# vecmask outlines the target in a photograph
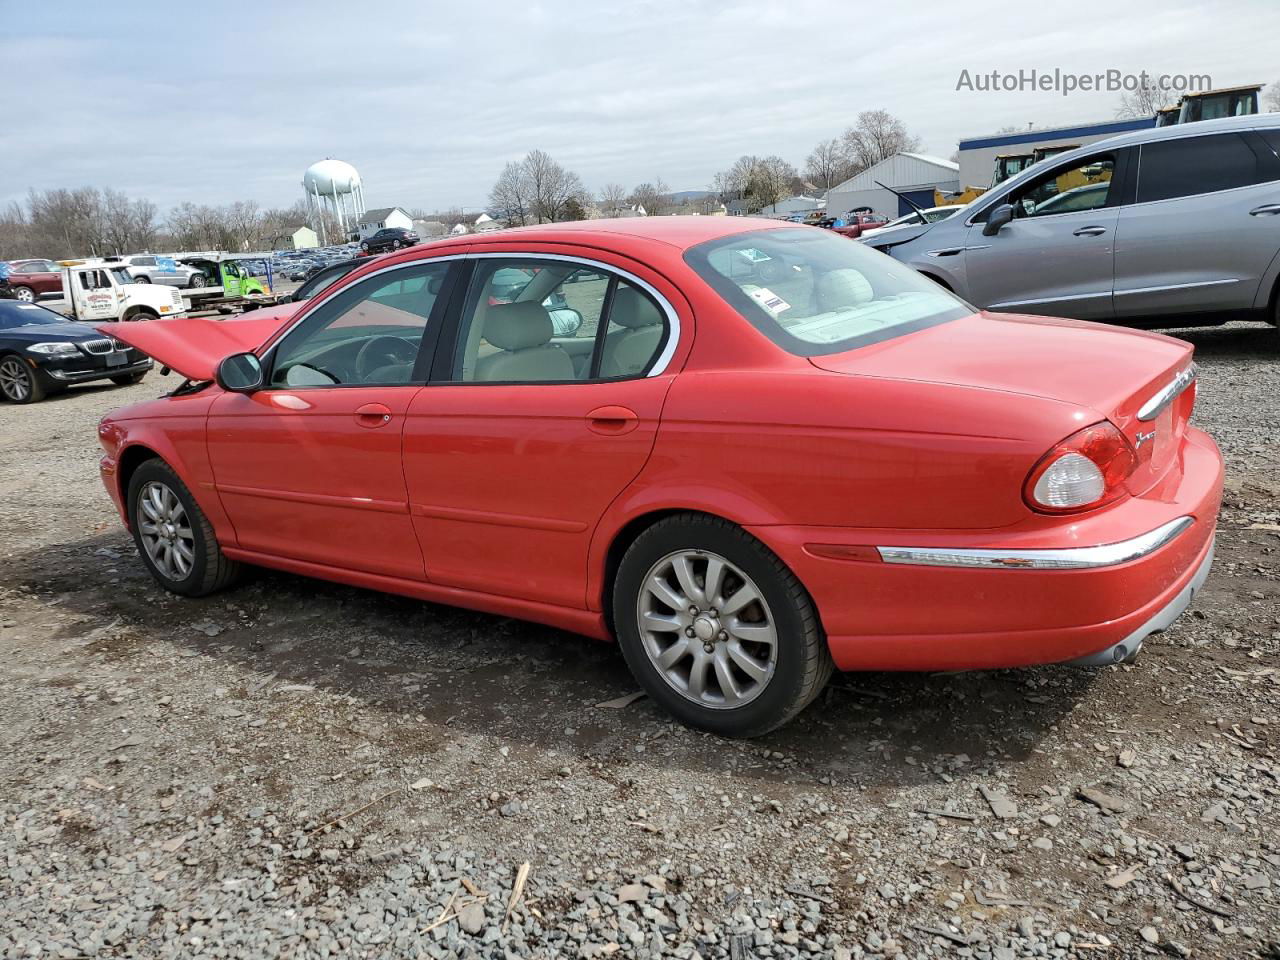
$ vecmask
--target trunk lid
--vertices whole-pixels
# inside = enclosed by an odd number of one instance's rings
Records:
[[[202,318],[180,317],[132,322],[107,323],[95,325],[97,330],[137,348],[157,362],[170,368],[191,380],[212,380],[220,360],[232,354],[255,351],[291,322],[300,305],[292,303],[259,309],[235,316]]]
[[[1093,410],[1097,418],[1079,423],[1081,428],[1104,417],[1120,429],[1137,454],[1138,466],[1127,485],[1136,495],[1154,484],[1175,460],[1194,402],[1194,387],[1187,384],[1167,405],[1144,420],[1140,415],[1144,406],[1179,377],[1190,380],[1192,345],[1163,335],[1058,318],[978,313],[965,318],[847,352],[809,358],[820,369],[843,374],[946,383],[1062,401]]]

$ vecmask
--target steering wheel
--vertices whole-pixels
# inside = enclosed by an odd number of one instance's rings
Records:
[[[360,348],[355,359],[355,367],[357,376],[360,381],[367,380],[372,372],[386,366],[396,364],[412,364],[416,358],[418,345],[404,338],[380,334],[369,339]]]

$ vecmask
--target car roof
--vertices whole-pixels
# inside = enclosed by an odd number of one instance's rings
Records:
[[[470,234],[433,241],[429,247],[433,252],[454,247],[509,243],[515,238],[523,242],[566,242],[599,243],[612,238],[625,237],[663,243],[683,250],[709,240],[731,235],[765,229],[795,228],[796,224],[783,220],[754,217],[726,217],[683,215],[598,219],[510,228],[483,234]]]
[[[1030,166],[998,185],[996,189],[981,194],[968,205],[976,211],[982,209],[998,191],[1005,194],[1012,188],[1028,182],[1038,177],[1045,171],[1080,158],[1113,149],[1150,143],[1236,131],[1280,128],[1280,113],[1269,113],[1191,122],[1163,127],[1147,127],[1081,146],[1067,152],[1054,155]]]

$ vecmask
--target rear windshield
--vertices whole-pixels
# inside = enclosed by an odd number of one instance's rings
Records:
[[[809,227],[740,233],[694,246],[684,254],[687,263],[741,315],[778,345],[799,357],[834,354],[908,333],[972,314],[973,309],[938,285],[886,255],[840,235],[818,228]]]

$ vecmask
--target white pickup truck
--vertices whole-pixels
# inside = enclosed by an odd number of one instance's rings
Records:
[[[83,322],[144,320],[179,315],[186,311],[187,306],[177,287],[135,281],[124,265],[116,260],[63,267],[62,273],[63,298],[73,319]]]

